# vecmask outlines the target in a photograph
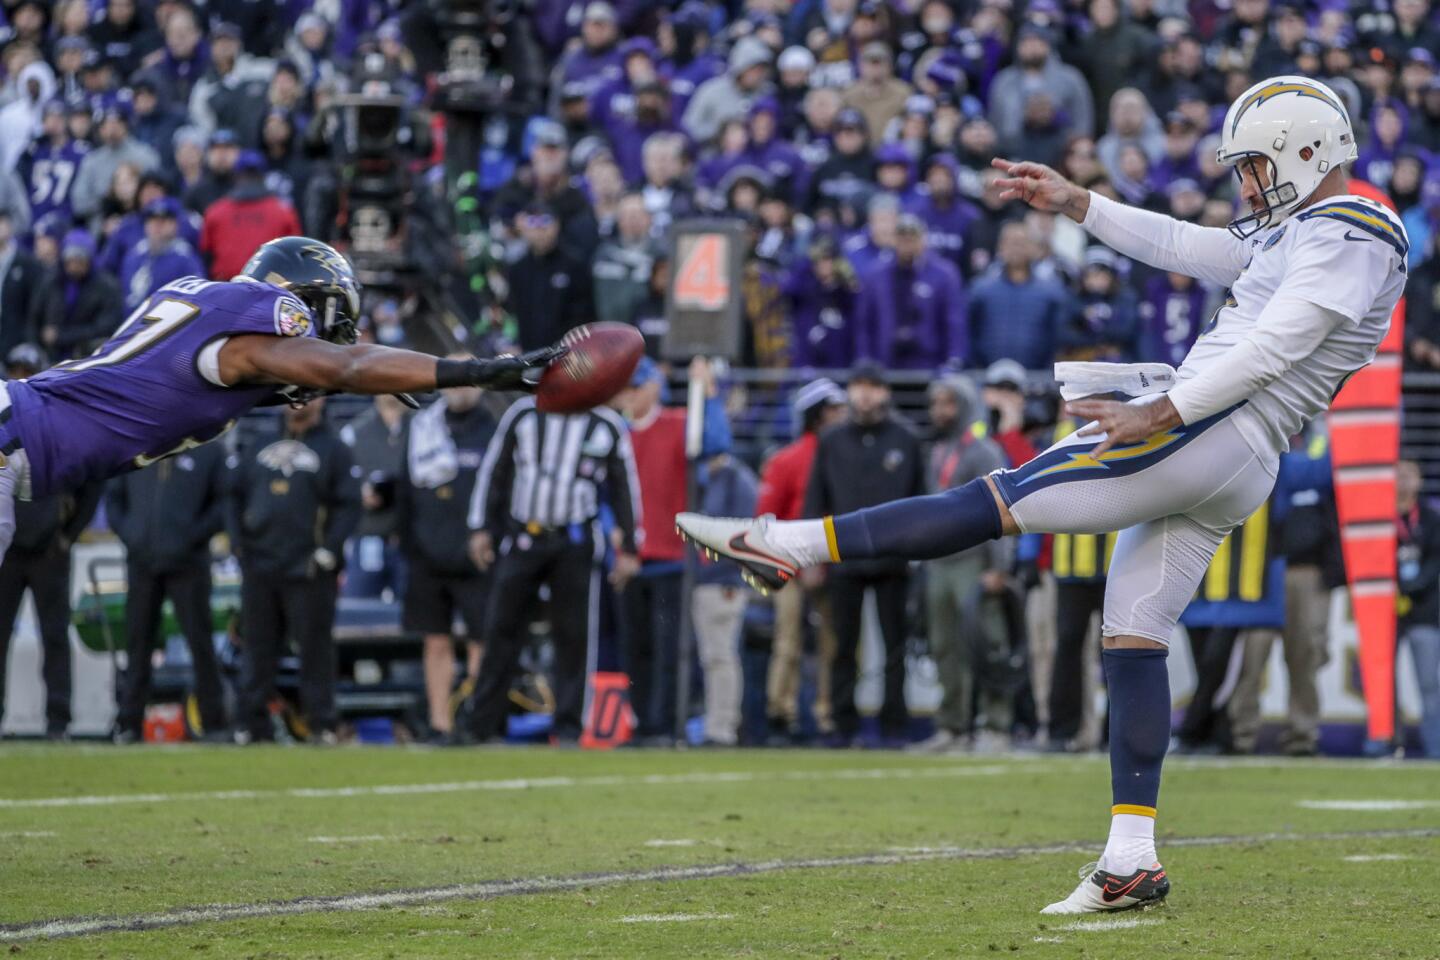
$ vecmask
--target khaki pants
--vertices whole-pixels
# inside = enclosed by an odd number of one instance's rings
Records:
[[[1292,565],[1287,568],[1285,580],[1286,625],[1283,631],[1258,629],[1242,632],[1243,654],[1241,670],[1229,707],[1234,745],[1237,750],[1248,753],[1254,750],[1261,722],[1260,697],[1271,646],[1277,636],[1282,640],[1289,687],[1287,730],[1281,746],[1287,751],[1307,751],[1315,749],[1319,720],[1319,706],[1316,679],[1320,669],[1328,659],[1329,591],[1324,587],[1320,568],[1312,565]]]
[[[1008,733],[1012,718],[1010,692],[977,688],[975,667],[988,651],[988,645],[1007,642],[1004,624],[985,623],[988,605],[980,604],[978,618],[970,619],[976,608],[972,601],[985,565],[984,555],[972,555],[933,562],[926,566],[926,597],[929,626],[929,645],[942,689],[942,700],[936,714],[936,727],[960,734],[969,733],[975,721],[990,729]]]
[[[737,741],[741,717],[742,679],[739,651],[743,617],[748,599],[746,591],[737,587],[703,583],[695,587],[692,594],[692,618],[697,637],[698,651],[703,670],[705,711],[704,718],[705,735],[708,740],[733,746]]]
[[[1055,577],[1049,571],[1041,572],[1040,582],[1026,594],[1026,619],[1028,631],[1028,648],[1032,690],[1039,722],[1044,726],[1050,723],[1049,708],[1054,664],[1058,642],[1057,631],[1057,593]]]
[[[767,718],[793,725],[797,722],[807,598],[814,605],[819,617],[817,641],[816,697],[812,713],[821,732],[831,731],[831,665],[835,657],[836,642],[826,600],[822,590],[807,592],[798,580],[794,580],[773,595],[775,614],[774,638],[767,674]]]

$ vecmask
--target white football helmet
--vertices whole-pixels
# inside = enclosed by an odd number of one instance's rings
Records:
[[[1301,76],[1280,76],[1257,83],[1235,100],[1225,116],[1217,158],[1219,163],[1233,168],[1248,157],[1267,160],[1270,185],[1261,196],[1265,206],[1230,222],[1229,230],[1241,239],[1284,221],[1310,196],[1330,170],[1356,159],[1358,152],[1351,121],[1342,100],[1327,85]]]

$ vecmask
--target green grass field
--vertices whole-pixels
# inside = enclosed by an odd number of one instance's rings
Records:
[[[835,957],[1074,956],[1227,957],[1437,957],[1440,945],[1440,765],[1171,760],[1161,799],[1161,855],[1176,885],[1165,907],[1081,921],[1039,916],[1039,907],[1068,893],[1079,867],[1099,854],[1108,820],[1108,771],[1102,758],[923,759],[899,754],[848,752],[626,752],[603,754],[533,750],[134,748],[11,746],[0,747],[0,950],[20,957]],[[1343,801],[1370,801],[1371,810],[1335,809]]]

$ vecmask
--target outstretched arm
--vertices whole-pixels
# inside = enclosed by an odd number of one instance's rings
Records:
[[[318,339],[244,333],[230,338],[219,353],[219,374],[225,385],[270,383],[361,394],[424,392],[455,386],[481,386],[499,389],[533,389],[536,379],[526,375],[563,355],[563,348],[545,348],[522,356],[477,360],[445,360],[417,352],[369,344],[341,345]]]
[[[994,182],[1002,200],[1018,199],[1041,211],[1062,213],[1085,227],[1094,237],[1122,254],[1163,270],[1184,274],[1228,286],[1236,280],[1248,259],[1249,246],[1225,230],[1186,223],[1164,215],[1121,204],[1077,186],[1046,165],[1029,162],[1018,163],[998,158],[991,163],[1008,175]]]

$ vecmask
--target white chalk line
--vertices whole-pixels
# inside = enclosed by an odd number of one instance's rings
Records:
[[[48,831],[42,830],[36,831],[20,830],[18,831],[10,831],[0,832],[0,839],[38,839],[53,838],[59,835],[54,831]]]
[[[1440,807],[1440,800],[1361,799],[1343,800],[1323,800],[1304,799],[1296,801],[1296,805],[1304,809],[1330,811],[1361,812],[1390,812],[1429,809]]]
[[[1416,858],[1406,854],[1362,854],[1342,857],[1342,861],[1353,863],[1382,862],[1404,861]]]
[[[681,913],[679,914],[644,914],[622,917],[616,922],[629,924],[640,923],[659,923],[727,920],[734,919],[735,914],[725,914],[707,913],[689,914]]]
[[[1163,922],[1157,918],[1110,918],[1076,921],[1059,926],[1056,930],[1071,932],[1102,932],[1131,929],[1157,924]]]
[[[400,837],[375,834],[369,835],[335,836],[312,836],[307,838],[307,842],[321,844],[341,844],[392,841],[400,841],[404,839]]]
[[[741,877],[786,871],[886,866],[937,861],[989,860],[1076,853],[1093,854],[1097,844],[1089,841],[987,848],[942,847],[926,853],[873,854],[671,867],[553,877],[505,880],[396,891],[303,898],[247,904],[216,904],[119,917],[76,917],[0,925],[0,943],[121,932],[154,930],[219,922],[312,914],[428,906],[442,903],[558,893],[601,886]],[[1440,828],[1310,833],[1269,833],[1246,835],[1167,838],[1166,847],[1211,847],[1268,843],[1295,843],[1440,837]]]
[[[654,848],[687,847],[693,847],[699,844],[697,840],[684,838],[670,839],[662,839],[661,838],[645,840],[643,846]]]
[[[774,781],[787,782],[909,779],[913,780],[996,775],[1012,772],[1009,767],[998,765],[959,765],[953,766],[837,769],[828,771],[783,771],[772,773],[746,771],[635,775],[607,775],[584,777],[562,776],[467,781],[270,790],[243,789],[211,791],[93,795],[23,798],[0,798],[0,809],[84,807],[187,802],[275,799],[323,799],[589,787],[743,783]]]

